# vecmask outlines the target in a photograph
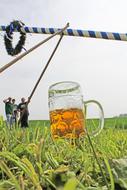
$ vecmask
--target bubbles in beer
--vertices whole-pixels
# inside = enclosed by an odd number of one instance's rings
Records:
[[[84,115],[81,109],[75,108],[72,108],[68,109],[59,109],[51,111],[50,112],[51,130],[52,135],[54,138],[59,137],[76,137],[76,138],[81,136],[85,134],[84,125]]]

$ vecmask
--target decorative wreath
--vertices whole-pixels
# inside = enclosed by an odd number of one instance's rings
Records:
[[[25,43],[26,37],[26,33],[22,32],[21,29],[24,25],[25,24],[20,21],[16,21],[18,20],[11,22],[10,25],[9,24],[6,28],[6,32],[4,36],[4,40],[6,49],[8,54],[12,56],[16,55],[20,53]],[[16,48],[13,48],[12,43],[13,37],[13,33],[16,28],[20,33],[20,37],[18,42],[16,46],[14,47]]]

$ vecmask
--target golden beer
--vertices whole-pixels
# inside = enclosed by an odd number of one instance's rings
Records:
[[[75,138],[79,137],[85,134],[84,127],[84,115],[82,110],[77,108],[72,108],[68,109],[59,109],[51,111],[50,112],[51,131],[53,138],[62,137],[71,138],[69,137]]]

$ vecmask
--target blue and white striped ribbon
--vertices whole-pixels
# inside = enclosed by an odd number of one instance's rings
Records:
[[[112,40],[116,40],[127,41],[127,33],[119,33],[109,32],[93,31],[89,30],[73,29],[67,29],[62,33],[65,35],[70,36],[87,37],[92,38],[96,38]],[[30,27],[22,27],[22,32],[31,33],[49,34],[52,34],[56,32],[61,29],[55,28],[46,28]],[[6,30],[6,26],[0,26],[0,31],[4,31]],[[19,30],[14,30],[17,31]]]

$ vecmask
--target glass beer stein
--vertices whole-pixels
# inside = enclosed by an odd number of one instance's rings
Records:
[[[63,81],[65,82],[61,82],[51,85],[49,88],[48,94],[49,96],[49,112],[51,128],[51,134],[53,138],[57,138],[61,137],[68,138],[79,138],[85,135],[86,135],[87,128],[86,123],[86,107],[90,104],[96,104],[98,107],[100,111],[100,115],[98,128],[93,132],[94,136],[100,133],[100,132],[103,128],[104,124],[104,116],[103,109],[100,103],[94,100],[85,101],[83,100],[83,96],[81,92],[81,88],[79,84],[75,82],[69,81]]]

